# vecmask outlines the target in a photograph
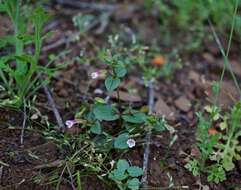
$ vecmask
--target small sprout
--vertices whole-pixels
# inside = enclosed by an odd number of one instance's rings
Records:
[[[156,56],[152,61],[152,64],[156,66],[161,66],[165,64],[166,62],[166,60],[164,56],[160,55]]]
[[[131,148],[135,147],[136,143],[134,139],[128,139],[127,142],[128,147]]]

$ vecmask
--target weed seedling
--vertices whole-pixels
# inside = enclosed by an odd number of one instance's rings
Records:
[[[134,108],[130,105],[123,105],[118,95],[117,103],[113,102],[111,99],[107,101],[103,98],[97,97],[91,102],[87,100],[80,108],[79,112],[76,113],[74,118],[66,121],[67,131],[76,129],[77,134],[59,134],[55,131],[51,129],[45,133],[47,139],[51,139],[56,143],[61,151],[65,150],[68,155],[63,163],[68,163],[68,167],[76,169],[70,171],[79,171],[79,173],[72,172],[69,179],[77,179],[75,183],[79,186],[81,175],[95,175],[109,185],[123,190],[125,189],[138,190],[140,186],[140,178],[144,172],[141,168],[134,166],[130,166],[128,162],[119,158],[125,153],[141,145],[142,140],[140,140],[144,135],[146,131],[161,132],[165,130],[167,125],[165,119],[152,115],[148,115],[142,109]],[[106,68],[92,73],[90,76],[91,80],[102,80],[104,77],[104,85],[108,93],[119,92],[120,85],[132,64],[137,58],[137,51],[133,50],[129,51],[118,43],[118,37],[109,37],[110,49],[102,49],[99,53],[99,57],[102,62],[106,64]],[[56,175],[53,181],[63,172],[67,173],[67,168],[62,163],[60,174]],[[118,159],[116,168],[114,168],[113,159]],[[110,182],[110,178],[114,183]]]
[[[226,173],[234,169],[235,167],[234,162],[241,159],[240,152],[241,154],[241,146],[239,140],[241,136],[241,104],[240,102],[233,106],[233,107],[229,113],[222,115],[220,109],[215,106],[211,107],[206,107],[206,111],[207,111],[210,119],[205,119],[203,115],[199,113],[197,114],[199,119],[197,136],[198,146],[201,154],[200,158],[196,158],[189,161],[189,162],[185,167],[192,172],[194,176],[200,175],[202,171],[203,172],[208,173],[208,181],[213,181],[216,183],[226,180]]]

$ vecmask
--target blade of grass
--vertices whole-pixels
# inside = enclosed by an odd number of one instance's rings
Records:
[[[78,190],[84,190],[82,188],[80,176],[80,172],[78,170],[76,173],[77,189]]]
[[[2,80],[4,83],[4,84],[9,92],[13,95],[14,93],[7,80],[2,70],[0,68],[0,76]]]

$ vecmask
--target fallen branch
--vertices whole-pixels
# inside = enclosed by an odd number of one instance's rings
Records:
[[[59,112],[55,103],[50,92],[50,91],[47,86],[44,85],[43,88],[46,95],[48,99],[48,101],[51,107],[53,112],[56,119],[56,121],[60,130],[63,131],[65,128],[65,126]]]
[[[20,149],[20,150],[13,151],[14,154],[15,152],[15,154],[24,152],[35,151],[41,148],[41,149],[48,148],[49,145],[53,144],[54,146],[54,144],[50,142],[45,142],[47,143],[42,144],[32,147],[24,149]],[[1,164],[1,159],[0,161],[0,166]]]
[[[63,37],[62,38],[53,43],[50,44],[43,47],[42,50],[44,52],[52,50],[60,47],[68,43],[69,41],[67,38]]]
[[[52,161],[52,162],[39,165],[35,166],[34,169],[44,169],[49,168],[58,167],[62,166],[65,161],[63,160],[54,160],[56,161]]]
[[[150,153],[151,135],[151,131],[152,127],[150,126],[148,126],[147,132],[145,138],[145,147],[143,161],[143,172],[142,183],[143,189],[147,189],[148,183],[148,173],[149,157]],[[153,81],[149,81],[148,84],[148,102],[149,114],[151,114],[153,113],[154,101],[154,94]]]
[[[45,52],[50,51],[54,49],[60,48],[62,46],[67,46],[67,48],[69,44],[79,40],[79,36],[82,34],[79,32],[75,32],[67,36],[63,36],[58,40],[53,43],[46,45],[42,48],[42,51]],[[105,28],[109,25],[108,24],[109,19],[113,12],[106,12],[108,13],[104,13],[100,16],[101,17],[90,24],[90,25],[86,27],[85,32],[86,33],[93,29],[95,27],[100,24],[100,26],[98,30],[97,29],[96,34],[100,34],[104,32]]]
[[[66,7],[67,6],[74,8],[85,9],[90,9],[98,11],[113,11],[119,7],[115,5],[111,5],[106,3],[95,3],[83,2],[72,0],[56,0],[56,3]]]

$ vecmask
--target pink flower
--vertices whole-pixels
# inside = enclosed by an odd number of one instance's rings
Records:
[[[104,69],[103,70],[99,70],[91,73],[90,75],[91,79],[95,80],[96,79],[100,78],[101,76],[101,78],[106,76],[107,71]]]

